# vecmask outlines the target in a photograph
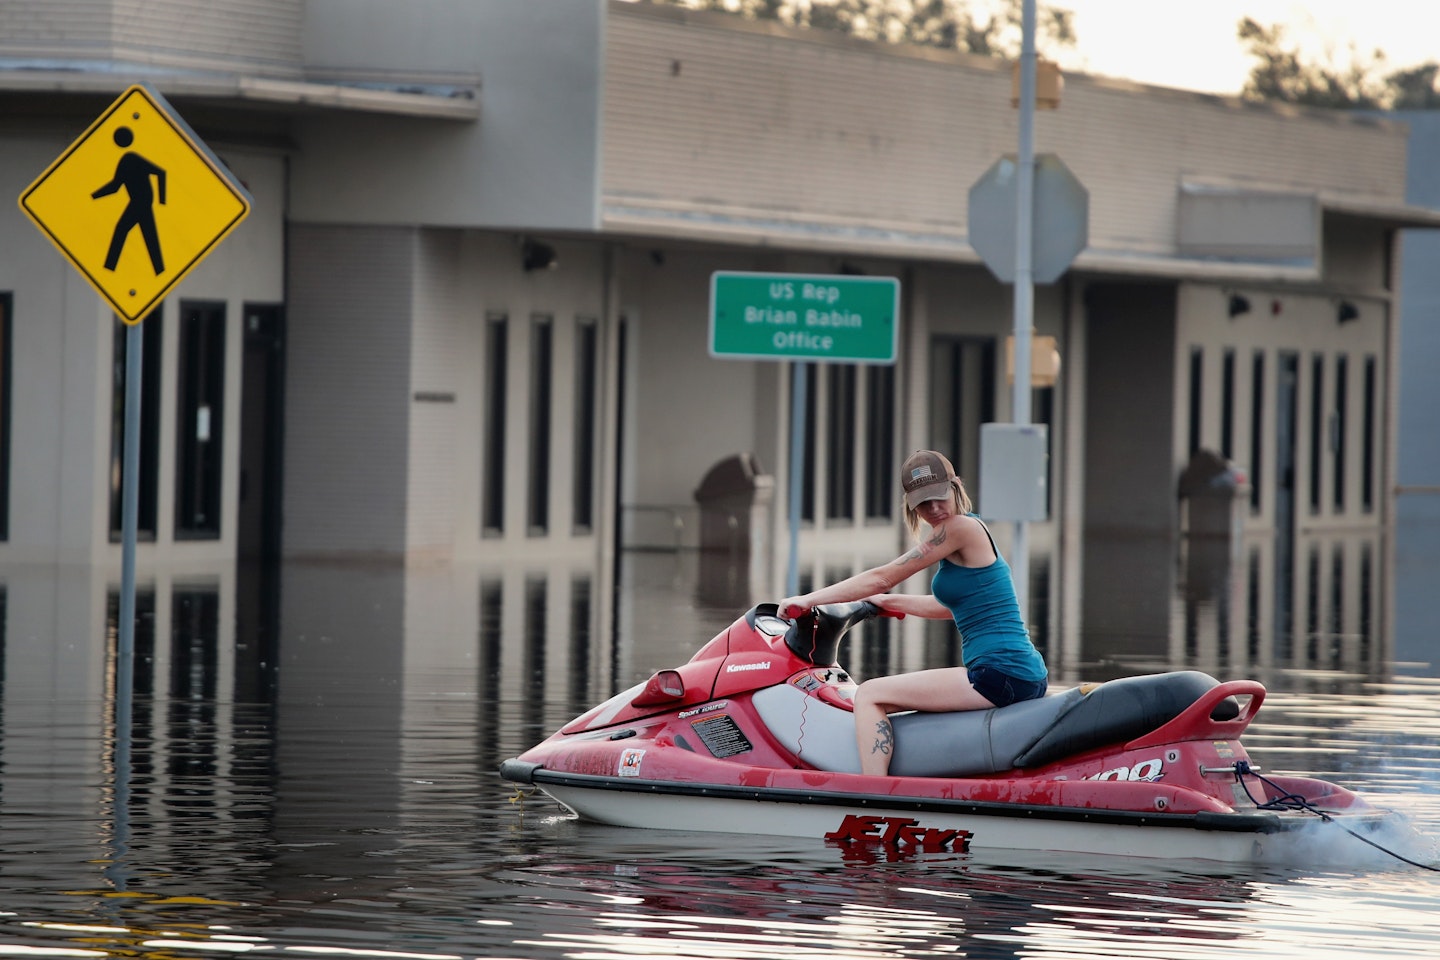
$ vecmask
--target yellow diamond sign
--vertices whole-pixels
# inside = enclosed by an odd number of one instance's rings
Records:
[[[138,323],[249,214],[251,203],[247,191],[152,87],[143,84],[130,87],[19,197],[19,206],[127,323]]]

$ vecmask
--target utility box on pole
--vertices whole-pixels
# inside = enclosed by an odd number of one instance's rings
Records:
[[[986,423],[981,425],[980,452],[979,513],[987,520],[1025,522],[1048,519],[1048,428],[1042,424]]]

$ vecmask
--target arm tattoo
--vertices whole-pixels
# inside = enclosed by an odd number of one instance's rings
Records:
[[[872,747],[872,754],[876,753],[890,755],[893,748],[893,728],[887,717],[877,722],[876,727],[876,738]]]
[[[893,561],[891,565],[902,566],[920,557],[921,555],[921,547],[917,546],[907,553]]]
[[[907,553],[893,561],[891,565],[902,566],[922,557],[927,548],[939,547],[944,544],[946,537],[946,530],[942,527],[935,531],[930,539],[923,545],[918,545]]]

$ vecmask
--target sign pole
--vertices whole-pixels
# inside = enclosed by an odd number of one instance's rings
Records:
[[[1014,349],[1013,422],[1022,427],[1031,424],[1031,341],[1033,333],[1033,207],[1035,172],[1034,136],[1033,132],[1036,82],[1036,53],[1035,42],[1036,0],[1023,0],[1018,149],[1018,173],[1016,199],[1016,235],[1013,319]],[[1013,578],[1022,621],[1028,621],[1029,552],[1027,522],[1021,519],[1015,523],[1014,542],[1011,561]]]
[[[135,558],[138,522],[138,501],[141,386],[143,363],[143,340],[140,324],[128,324],[125,341],[126,356],[122,475],[122,567],[116,661],[114,776],[113,814],[114,819],[113,852],[105,874],[117,890],[126,891],[128,873],[124,861],[129,845],[129,814],[131,764],[135,605]]]
[[[139,323],[128,325],[126,336],[126,384],[122,476],[122,562],[117,683],[122,702],[128,707],[133,672],[135,604],[135,560],[138,520],[139,450],[141,390],[141,379],[143,364],[143,338]]]
[[[806,403],[808,388],[808,372],[806,362],[794,362],[791,367],[792,372],[791,425],[789,503],[789,556],[786,589],[787,596],[798,595],[798,574],[799,532],[804,469],[803,464],[806,427]]]

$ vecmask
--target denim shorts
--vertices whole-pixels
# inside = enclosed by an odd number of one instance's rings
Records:
[[[981,665],[967,669],[968,678],[975,691],[998,707],[1008,706],[1014,703],[1037,698],[1044,696],[1048,686],[1046,680],[1033,681],[1014,678],[995,668]]]

